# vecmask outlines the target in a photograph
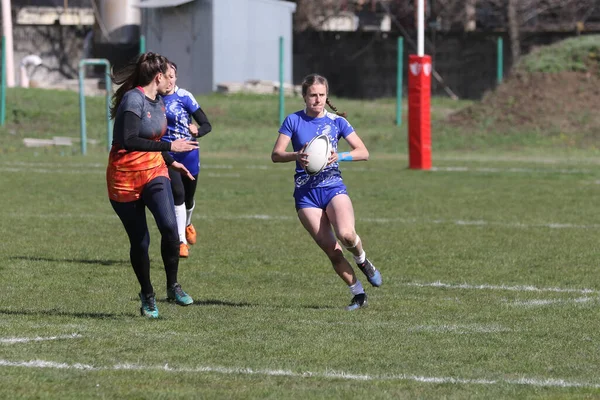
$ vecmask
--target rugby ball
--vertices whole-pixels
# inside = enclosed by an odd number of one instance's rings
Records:
[[[321,172],[327,165],[331,151],[331,143],[327,134],[322,134],[315,137],[305,146],[305,152],[308,156],[308,163],[304,168],[308,175],[315,175]]]

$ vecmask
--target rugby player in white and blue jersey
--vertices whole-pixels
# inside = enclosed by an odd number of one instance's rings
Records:
[[[177,65],[172,62],[168,75],[172,85],[172,89],[163,98],[166,108],[167,130],[161,141],[172,142],[178,139],[185,139],[192,142],[212,131],[212,127],[206,115],[192,94],[186,90],[176,86],[177,74]],[[189,244],[195,244],[197,239],[196,230],[191,220],[195,202],[194,198],[196,190],[197,180],[200,169],[200,154],[199,148],[192,151],[181,153],[170,153],[174,160],[183,164],[189,171],[194,179],[173,169],[169,169],[169,174],[174,199],[176,216],[180,241],[180,257],[189,257]],[[198,128],[192,122],[192,118],[199,124]]]
[[[338,161],[367,161],[369,154],[367,148],[349,123],[331,104],[328,99],[328,83],[325,77],[315,74],[306,76],[302,84],[302,93],[306,109],[287,116],[282,125],[271,156],[273,162],[287,162],[296,161],[294,198],[298,217],[304,227],[329,258],[335,271],[349,287],[353,298],[346,310],[354,310],[367,306],[367,296],[361,283],[357,278],[351,265],[344,256],[342,248],[337,240],[352,254],[357,265],[373,286],[378,287],[382,284],[381,274],[366,257],[362,242],[355,230],[355,220],[353,207],[339,168]],[[332,152],[327,166],[319,173],[310,177],[303,169],[308,163],[308,156],[305,152],[306,144],[313,138],[324,133],[329,137],[332,145]],[[352,151],[337,153],[338,141],[343,138],[349,145]],[[330,113],[324,108],[327,103],[336,113]],[[286,150],[291,141],[293,152]]]

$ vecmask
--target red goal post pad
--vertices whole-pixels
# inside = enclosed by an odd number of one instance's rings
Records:
[[[408,122],[409,168],[414,169],[424,169],[429,170],[431,167],[431,129],[430,108],[431,86],[431,76],[432,70],[431,57],[427,55],[422,56],[414,55],[409,55],[408,72]]]

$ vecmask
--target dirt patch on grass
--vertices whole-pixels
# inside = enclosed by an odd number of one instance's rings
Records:
[[[488,93],[481,101],[449,116],[448,122],[467,129],[480,131],[483,127],[487,132],[496,134],[504,132],[534,132],[545,135],[572,135],[577,146],[584,145],[592,140],[600,140],[600,78],[597,73],[588,72],[599,70],[595,66],[587,72],[578,72],[570,71],[551,73],[537,73],[517,72],[507,79],[493,91]]]

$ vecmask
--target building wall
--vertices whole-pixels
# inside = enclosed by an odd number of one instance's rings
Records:
[[[147,43],[146,49],[163,54],[174,61],[178,66],[178,83],[194,93],[204,93],[216,90],[217,84],[225,82],[243,82],[250,79],[279,80],[279,36],[285,36],[285,81],[292,82],[292,13],[295,8],[293,3],[270,0],[197,0],[177,7],[170,7],[142,10],[143,29]]]
[[[291,83],[292,77],[292,26],[295,4],[291,3],[271,0],[215,0],[213,4],[214,30],[214,82],[213,91],[217,84],[227,82],[242,82],[252,79],[279,81],[279,37],[284,36],[284,80]]]
[[[203,93],[211,90],[212,84],[212,65],[205,60],[212,60],[211,47],[211,20],[210,16],[211,0],[198,0],[176,7],[169,7],[154,9],[142,9],[142,29],[146,39],[146,50],[163,54],[178,65],[178,85],[189,90],[194,93]]]
[[[78,64],[80,59],[88,56],[87,51],[91,51],[89,42],[86,38],[91,31],[91,27],[62,26],[58,25],[46,26],[13,26],[14,67],[16,84],[20,86],[19,65],[23,57],[34,54],[41,57],[43,64],[36,67],[30,66],[28,69],[31,85],[40,86],[52,86],[67,79],[78,79]]]
[[[204,0],[196,0],[195,4],[196,10],[193,15],[193,41],[190,46],[190,54],[192,62],[192,68],[189,73],[193,93],[208,93],[214,90],[214,77],[213,56],[215,52],[214,43],[212,36],[214,22],[213,17],[213,5],[212,1]]]

